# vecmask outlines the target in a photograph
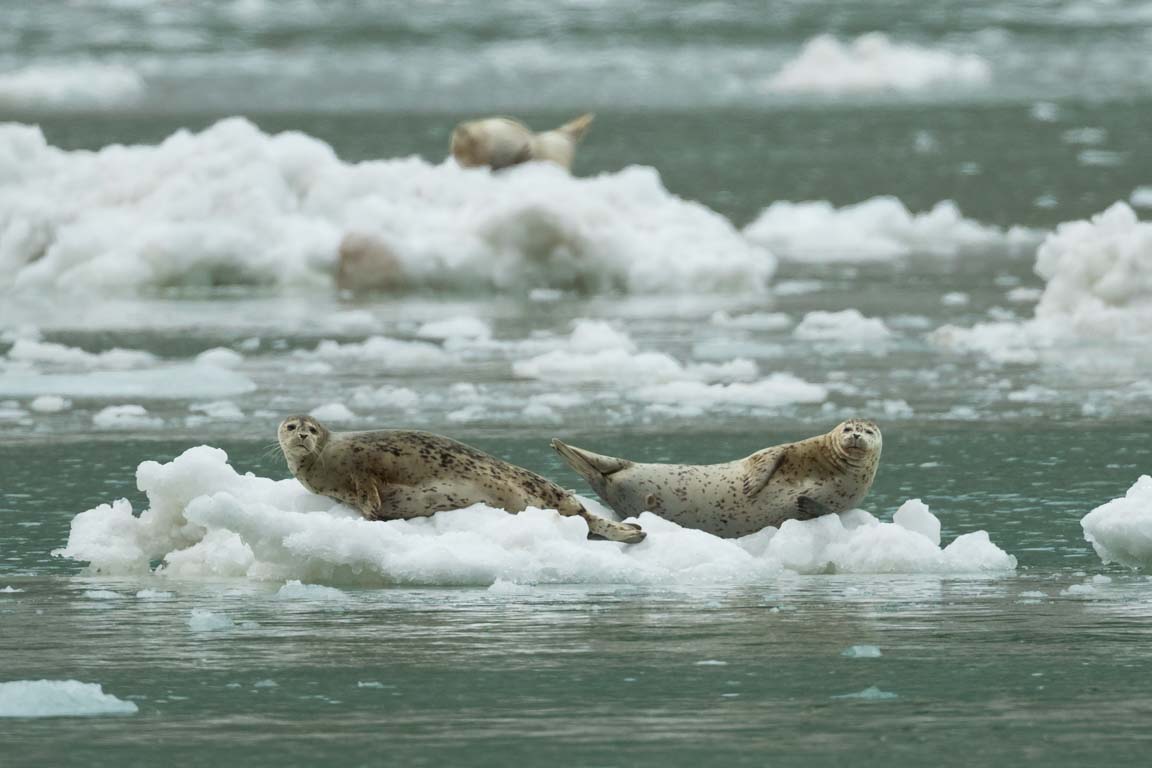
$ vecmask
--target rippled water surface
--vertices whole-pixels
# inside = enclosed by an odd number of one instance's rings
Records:
[[[0,766],[255,765],[1132,765],[1147,765],[1152,611],[1147,572],[1102,562],[1079,521],[1152,470],[1151,237],[1138,221],[1152,204],[1148,122],[1152,5],[1144,1],[926,2],[268,2],[0,1],[0,716]],[[1015,558],[1015,570],[957,557],[947,567],[906,557],[900,525],[874,529],[875,560],[794,565],[819,544],[818,526],[793,528],[783,555],[657,532],[636,549],[568,537],[552,517],[475,531],[450,522],[364,554],[373,537],[331,538],[348,521],[282,480],[290,476],[272,440],[284,415],[320,409],[335,429],[418,428],[451,435],[587,494],[586,485],[547,446],[553,435],[603,453],[651,461],[714,463],[822,432],[852,415],[876,418],[885,433],[880,473],[863,507],[886,525],[905,501],[921,498],[941,523],[943,545],[968,535]],[[556,169],[524,167],[491,177],[443,163],[452,126],[476,114],[511,113],[542,129],[592,109],[598,114],[568,179]],[[849,44],[878,30],[880,53],[952,68],[929,88],[781,89],[772,80],[822,34]],[[333,279],[342,236],[366,230],[386,239],[415,278],[383,292],[338,290]],[[40,680],[97,683],[135,715],[33,718],[5,683]],[[178,507],[149,541],[140,522],[77,515],[124,497],[141,510]],[[783,201],[827,201],[824,209],[785,209],[782,227],[756,235],[767,208]],[[180,522],[195,502],[225,521],[212,530]],[[242,482],[193,451],[200,444],[223,448]],[[724,571],[725,557],[784,566]],[[880,195],[894,199],[858,214],[845,207]],[[957,76],[970,56],[983,63],[968,82]],[[276,525],[304,517],[324,524],[298,530]],[[1088,221],[1119,201],[1116,219]]]

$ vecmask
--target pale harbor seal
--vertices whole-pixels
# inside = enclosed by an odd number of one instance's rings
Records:
[[[874,480],[882,448],[882,435],[873,421],[854,419],[843,422],[828,433],[796,442],[769,447],[740,460],[714,465],[685,465],[642,463],[595,454],[553,439],[552,446],[592,486],[608,506],[625,518],[648,511],[685,527],[702,530],[726,538],[740,537],[791,519],[808,519],[855,508],[868,492]]]
[[[292,416],[283,421],[278,430],[278,441],[292,474],[311,492],[336,499],[358,510],[367,519],[385,521],[429,516],[440,511],[460,509],[480,502],[515,514],[529,506],[556,510],[563,516],[579,515],[586,520],[590,537],[632,543],[642,541],[646,535],[637,525],[616,523],[590,514],[571,493],[538,475],[445,437],[422,431],[388,430],[361,432],[332,432],[311,416]]]
[[[336,276],[337,287],[342,290],[356,291],[395,290],[403,284],[403,270],[401,261],[390,246],[380,238],[366,233],[351,232],[345,235],[339,246]]]
[[[531,161],[550,161],[567,169],[571,169],[576,145],[582,140],[595,116],[589,112],[551,131],[536,133],[521,123],[509,118],[497,117],[463,122],[456,127],[451,137],[450,152],[462,167],[488,166],[495,170]]]

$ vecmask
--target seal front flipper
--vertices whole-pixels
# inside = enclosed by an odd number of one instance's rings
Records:
[[[568,445],[553,437],[551,447],[558,452],[573,469],[588,481],[597,492],[601,493],[605,485],[606,478],[613,474],[633,465],[632,461],[598,454]]]
[[[797,519],[804,520],[812,519],[829,514],[835,514],[834,510],[808,496],[802,495],[798,497],[796,502],[799,515]]]
[[[754,454],[745,460],[746,470],[743,482],[743,491],[746,497],[756,496],[767,486],[777,468],[779,467],[784,454],[783,450],[767,450]]]

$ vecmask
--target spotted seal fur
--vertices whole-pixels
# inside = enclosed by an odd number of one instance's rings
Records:
[[[772,446],[737,461],[708,465],[686,465],[643,463],[596,454],[553,439],[552,446],[591,485],[608,506],[625,518],[648,511],[678,524],[728,538],[740,537],[791,519],[808,519],[855,508],[866,495],[874,480],[882,448],[882,436],[875,422],[852,418],[827,433],[796,442]]]
[[[564,516],[579,515],[588,523],[589,537],[637,544],[646,537],[637,525],[616,523],[588,513],[572,493],[538,475],[446,437],[422,431],[390,430],[359,432],[332,432],[312,416],[292,416],[283,421],[278,430],[278,441],[292,474],[310,491],[336,499],[358,510],[366,519],[383,521],[430,516],[440,511],[460,509],[480,502],[513,513],[532,507],[554,509]]]

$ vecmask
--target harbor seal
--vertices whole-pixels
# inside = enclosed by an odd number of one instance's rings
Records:
[[[402,263],[392,248],[380,238],[366,233],[350,232],[344,236],[339,246],[336,276],[336,285],[340,290],[359,291],[371,291],[394,290],[402,286],[404,277]]]
[[[594,118],[589,112],[551,131],[536,133],[521,123],[510,118],[496,117],[463,122],[454,129],[450,145],[451,154],[462,167],[488,166],[496,170],[531,161],[550,161],[567,169],[571,168],[576,146],[583,138]]]
[[[368,520],[410,519],[484,503],[516,514],[529,506],[556,510],[563,516],[578,515],[586,519],[590,537],[630,543],[642,541],[646,535],[637,525],[617,523],[590,514],[571,493],[538,475],[446,437],[422,431],[390,430],[359,432],[332,432],[311,416],[289,416],[278,428],[278,441],[292,474],[310,491],[336,499],[358,510]]]
[[[882,436],[875,422],[852,418],[827,433],[797,442],[769,447],[740,460],[714,465],[685,465],[642,463],[600,455],[553,440],[552,447],[592,486],[609,507],[625,518],[648,511],[685,527],[702,530],[724,538],[740,537],[791,519],[803,520],[856,508],[874,481],[882,447]]]

